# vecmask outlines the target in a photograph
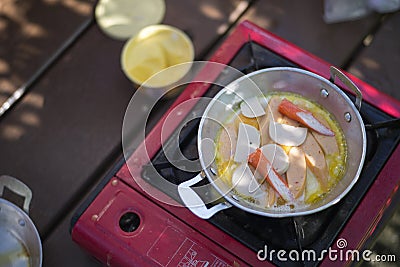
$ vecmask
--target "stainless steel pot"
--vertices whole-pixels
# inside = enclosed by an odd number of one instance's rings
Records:
[[[331,78],[328,80],[318,75],[301,69],[285,67],[278,67],[256,71],[240,78],[231,83],[217,94],[208,105],[200,122],[198,137],[198,150],[201,164],[204,172],[194,178],[179,185],[178,190],[180,196],[185,205],[194,213],[201,218],[209,218],[219,211],[234,206],[251,213],[271,217],[285,217],[311,214],[327,208],[338,202],[347,194],[357,181],[363,166],[366,150],[366,134],[364,124],[359,112],[361,105],[362,97],[361,93],[351,80],[336,68],[331,67],[330,72]],[[221,128],[221,122],[225,122],[232,113],[227,112],[227,108],[253,96],[259,96],[273,91],[297,93],[321,105],[334,115],[344,133],[348,147],[348,153],[346,171],[345,175],[323,200],[306,207],[293,209],[266,209],[250,203],[235,195],[231,188],[220,179],[217,172],[217,167],[212,155],[215,155],[215,146],[205,145],[210,139],[215,140],[218,132]],[[226,201],[216,205],[211,208],[207,208],[202,200],[190,187],[203,179],[207,177],[210,183]],[[335,83],[336,76],[357,95],[355,105]]]
[[[40,238],[36,228],[32,221],[28,215],[30,203],[32,196],[31,190],[24,184],[20,181],[12,177],[3,175],[4,176],[0,176],[0,197],[3,197],[3,192],[5,187],[24,198],[23,210],[9,201],[0,198],[0,267],[40,267],[42,264],[42,247]]]

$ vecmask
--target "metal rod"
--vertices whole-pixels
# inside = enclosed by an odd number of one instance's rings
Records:
[[[396,119],[389,120],[381,122],[380,122],[373,124],[366,124],[365,127],[368,130],[383,128],[387,128],[392,127],[390,128],[400,127],[400,118],[396,118]]]
[[[296,236],[296,240],[297,246],[299,250],[300,255],[301,254],[303,253],[303,249],[302,245],[301,240],[304,239],[304,231],[301,225],[300,226],[296,220],[296,218],[292,217],[291,219],[293,224]],[[301,262],[303,266],[306,266],[305,261],[303,258]]]
[[[78,38],[87,30],[94,20],[92,16],[84,22],[56,51],[54,54],[52,54],[48,60],[29,78],[27,82],[20,87],[4,102],[0,108],[0,118],[17,102],[25,95],[38,79],[40,79],[45,72],[58,60],[67,49],[71,47]]]

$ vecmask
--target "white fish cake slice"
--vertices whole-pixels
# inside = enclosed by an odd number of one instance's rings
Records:
[[[254,127],[250,125],[242,123],[239,123],[238,137],[237,140],[236,149],[234,157],[234,161],[237,162],[247,162],[248,156],[258,148],[260,144],[260,134],[258,130]]]
[[[287,171],[289,167],[289,158],[288,156],[283,149],[279,145],[273,144],[270,144],[263,146],[260,148],[262,152],[264,155],[272,165],[275,170],[281,175]]]
[[[298,146],[302,144],[305,140],[307,136],[307,128],[301,127],[297,127],[285,124],[278,123],[274,123],[272,120],[270,123],[269,130],[269,134],[271,139],[276,143],[286,146]]]

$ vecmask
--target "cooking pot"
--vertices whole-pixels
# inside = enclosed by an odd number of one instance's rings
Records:
[[[0,177],[0,197],[3,197],[3,192],[5,187],[24,198],[23,210],[9,201],[2,198],[0,198],[0,267],[40,267],[42,264],[42,247],[40,238],[36,228],[28,215],[30,203],[32,196],[31,190],[24,184],[15,178],[4,175]]]
[[[367,142],[364,124],[359,112],[362,100],[362,95],[360,91],[351,80],[335,67],[330,67],[330,81],[311,72],[300,69],[287,67],[277,67],[255,71],[234,81],[220,91],[209,103],[201,119],[198,134],[198,151],[203,172],[192,179],[179,185],[178,190],[180,197],[185,205],[196,215],[205,219],[209,218],[219,211],[234,206],[248,212],[269,217],[285,217],[312,214],[327,208],[338,202],[347,194],[357,181],[364,163]],[[216,141],[217,136],[224,122],[233,114],[227,111],[231,107],[239,104],[244,99],[256,96],[260,96],[271,92],[290,92],[302,95],[308,99],[321,105],[333,115],[343,131],[347,144],[348,149],[346,170],[344,176],[330,191],[325,197],[316,203],[291,209],[267,209],[249,202],[235,194],[234,190],[219,177],[215,160],[216,145],[208,145],[210,140]],[[207,177],[212,187],[216,189],[224,201],[210,208],[206,207],[203,201],[190,186],[194,185],[205,178]],[[335,83],[336,76],[345,85],[355,93],[356,97],[355,105],[350,99]]]

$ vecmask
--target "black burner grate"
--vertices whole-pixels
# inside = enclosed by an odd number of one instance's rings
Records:
[[[399,142],[399,131],[394,129],[367,130],[367,152],[365,164],[359,180],[348,195],[337,204],[330,208],[315,214],[291,218],[269,218],[248,213],[234,207],[218,213],[207,221],[229,234],[256,252],[268,245],[268,250],[297,249],[300,253],[302,249],[314,249],[317,253],[329,248],[364,195]],[[245,72],[249,72],[263,68],[283,66],[298,67],[284,58],[253,42],[248,42],[243,47],[229,65]],[[194,119],[185,125],[180,133],[175,132],[170,140],[165,144],[164,149],[176,149],[176,145],[169,141],[179,136],[179,146],[184,156],[189,159],[198,159],[197,144],[197,135],[199,119]],[[178,184],[195,176],[197,173],[186,172],[176,168],[168,162],[163,150],[160,150],[152,160],[152,164],[163,178],[174,184]],[[164,186],[157,180],[159,176],[154,174],[154,169],[144,166],[142,177],[150,183],[175,199],[180,202],[176,187],[169,188]],[[361,112],[364,122],[373,123],[391,119],[390,116],[364,102]],[[287,265],[314,266],[319,262],[281,262],[275,257],[272,262],[281,266]],[[212,97],[222,88],[213,84],[204,96]],[[204,107],[196,107],[196,112],[203,113]],[[179,157],[173,160],[180,161]]]

